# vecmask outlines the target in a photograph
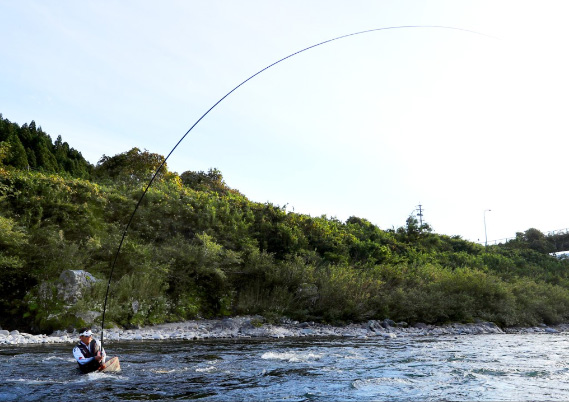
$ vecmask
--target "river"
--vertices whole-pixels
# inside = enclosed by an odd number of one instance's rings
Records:
[[[373,338],[288,338],[277,340],[136,341],[108,343],[105,348],[110,356],[119,355],[123,371],[117,374],[92,373],[87,375],[78,375],[71,352],[72,345],[2,346],[0,350],[0,401],[178,401],[189,400],[222,401],[368,401],[376,400],[405,401],[444,400],[471,401],[555,401],[569,400],[569,334],[525,334],[401,337],[395,339]]]

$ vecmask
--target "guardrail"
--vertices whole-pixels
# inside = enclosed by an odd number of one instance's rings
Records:
[[[569,235],[569,228],[565,228],[563,229],[559,229],[546,232],[546,236],[563,235]],[[511,240],[513,240],[517,238],[515,237],[510,237],[506,238],[492,240],[490,240],[486,243],[489,245],[495,245],[505,243]],[[484,242],[478,241],[478,243],[483,244],[484,244]]]

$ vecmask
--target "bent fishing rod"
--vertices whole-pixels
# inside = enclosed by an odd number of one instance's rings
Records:
[[[448,26],[428,25],[408,25],[404,26],[398,26],[377,28],[346,34],[323,41],[302,49],[278,60],[258,71],[237,85],[216,102],[191,126],[170,151],[156,170],[146,186],[135,207],[126,225],[112,262],[105,296],[101,326],[101,346],[103,346],[104,340],[104,325],[109,291],[113,273],[121,250],[129,228],[138,209],[147,192],[153,183],[155,179],[172,154],[187,136],[211,111],[235,91],[254,78],[274,66],[297,55],[326,44],[359,35],[389,30],[402,29],[441,29],[459,31],[485,36],[487,35],[476,31],[460,28]]]

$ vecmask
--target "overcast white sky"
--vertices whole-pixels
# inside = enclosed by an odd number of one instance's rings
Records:
[[[303,48],[345,34],[378,28],[413,25],[448,26],[483,34],[440,28],[409,28],[378,31],[336,41],[302,53],[262,73],[231,95],[198,124],[167,162],[172,171],[220,169],[228,185],[241,191],[253,201],[270,202],[314,216],[324,214],[344,220],[353,215],[366,218],[385,229],[402,226],[411,212],[422,203],[425,219],[437,232],[483,242],[485,214],[488,241],[510,237],[533,226],[545,232],[568,228],[566,169],[568,148],[569,36],[567,1],[405,1],[344,1],[324,0],[250,1],[144,1],[1,0],[0,114],[19,125],[33,120],[55,139],[59,135],[94,165],[103,154],[114,155],[135,147],[166,155],[189,127],[221,97],[249,76],[277,60]]]

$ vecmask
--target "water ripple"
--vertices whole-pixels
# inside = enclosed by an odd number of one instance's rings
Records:
[[[56,401],[91,399],[92,395],[101,395],[105,401],[136,400],[176,401],[181,400],[232,401],[255,400],[280,401],[350,401],[373,400],[408,401],[439,400],[483,401],[565,401],[569,393],[569,337],[561,335],[521,335],[517,334],[383,339],[328,338],[310,339],[201,341],[114,343],[108,352],[121,357],[122,373],[114,375],[99,373],[80,375],[70,357],[69,345],[45,346],[39,345],[6,347],[0,352],[0,401]]]

